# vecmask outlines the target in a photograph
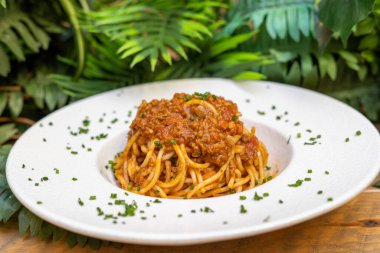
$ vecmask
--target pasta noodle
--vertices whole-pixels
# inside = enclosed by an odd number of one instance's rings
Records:
[[[127,144],[123,152],[115,157],[114,174],[120,185],[124,189],[132,192],[149,196],[165,198],[198,198],[213,197],[247,190],[262,184],[274,177],[276,173],[265,171],[268,160],[268,153],[266,147],[255,135],[255,127],[248,131],[239,119],[240,114],[237,109],[236,104],[221,97],[217,97],[209,93],[195,93],[191,95],[177,92],[171,100],[162,99],[149,102],[143,101],[138,110],[136,117],[132,123]]]

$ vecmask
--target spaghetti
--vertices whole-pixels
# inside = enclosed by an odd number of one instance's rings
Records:
[[[266,147],[255,135],[255,127],[248,131],[239,119],[240,115],[236,104],[230,101],[207,92],[191,94],[178,93],[171,99],[153,100],[148,103],[144,99],[138,109],[136,117],[130,127],[127,144],[124,150],[115,157],[114,166],[114,175],[123,189],[140,194],[157,197],[168,198],[201,198],[217,196],[243,191],[262,184],[271,179],[275,175],[269,175],[265,168],[268,160],[268,153]]]

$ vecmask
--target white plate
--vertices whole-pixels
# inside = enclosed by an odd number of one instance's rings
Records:
[[[76,102],[49,115],[37,123],[21,136],[11,151],[6,168],[8,182],[13,192],[23,205],[45,220],[70,231],[106,240],[140,244],[165,245],[179,245],[203,243],[255,235],[285,227],[307,220],[327,212],[344,204],[366,188],[379,172],[380,164],[380,140],[378,132],[368,120],[355,110],[329,97],[304,89],[273,83],[256,81],[236,83],[221,79],[193,79],[171,81],[134,86],[108,92]],[[268,146],[271,166],[277,166],[282,171],[278,177],[263,185],[248,191],[223,197],[193,200],[163,200],[159,203],[154,203],[154,198],[134,194],[124,195],[125,191],[116,186],[110,170],[104,169],[107,162],[124,147],[128,128],[136,110],[142,99],[169,98],[176,92],[195,93],[208,91],[236,102],[247,124],[257,126],[257,135]],[[133,217],[121,217],[116,220],[98,216],[97,206],[106,214],[116,215],[125,208],[119,205],[107,205],[115,200],[110,197],[112,193],[117,193],[117,199],[123,199],[128,203],[137,202],[138,209]],[[86,117],[90,120],[89,133],[73,136],[70,132],[76,132]],[[311,178],[298,187],[287,186],[305,178]],[[261,197],[265,192],[270,195],[258,201],[253,199],[256,191]],[[305,145],[311,138],[319,136],[315,145]],[[90,140],[101,133],[108,134],[106,138]],[[246,209],[246,213],[240,213],[241,205]],[[211,208],[213,212],[205,212],[205,207]],[[239,200],[242,195],[246,196],[247,200]],[[82,207],[78,202],[79,198],[84,202]],[[96,196],[96,200],[89,200],[90,196]],[[356,136],[357,131],[361,132],[361,136]]]

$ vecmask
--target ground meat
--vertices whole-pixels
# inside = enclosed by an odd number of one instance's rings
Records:
[[[145,144],[156,137],[166,148],[171,149],[171,140],[173,140],[178,144],[183,144],[187,147],[188,153],[195,161],[202,162],[208,162],[219,166],[226,162],[230,150],[232,147],[230,140],[232,136],[243,135],[243,123],[239,120],[240,114],[236,104],[222,97],[218,97],[208,93],[201,94],[195,93],[191,95],[183,93],[176,93],[171,100],[164,99],[147,102],[144,99],[138,109],[137,115],[130,127],[129,137],[139,130],[141,133],[138,143]],[[245,146],[245,151],[242,155],[242,160],[251,164],[257,151],[258,141],[256,137],[243,136],[244,138],[240,144]],[[202,104],[196,104],[185,106],[185,103],[192,100],[199,100],[208,102],[216,109],[216,113],[206,105]]]

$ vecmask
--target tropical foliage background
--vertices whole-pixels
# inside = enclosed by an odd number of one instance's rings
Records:
[[[6,222],[13,217],[18,217],[20,235],[27,233],[45,240],[65,238],[70,247],[89,245],[96,249],[104,242],[67,232],[38,218],[20,204],[9,189],[5,176],[5,163],[12,144],[27,128],[44,115],[75,100],[111,89],[150,81],[198,77],[220,77],[236,79],[264,79],[283,82],[319,91],[342,100],[364,113],[370,120],[378,121],[380,109],[380,77],[379,73],[380,37],[380,0],[206,0],[63,0],[49,1],[27,0],[0,0],[0,222]]]

